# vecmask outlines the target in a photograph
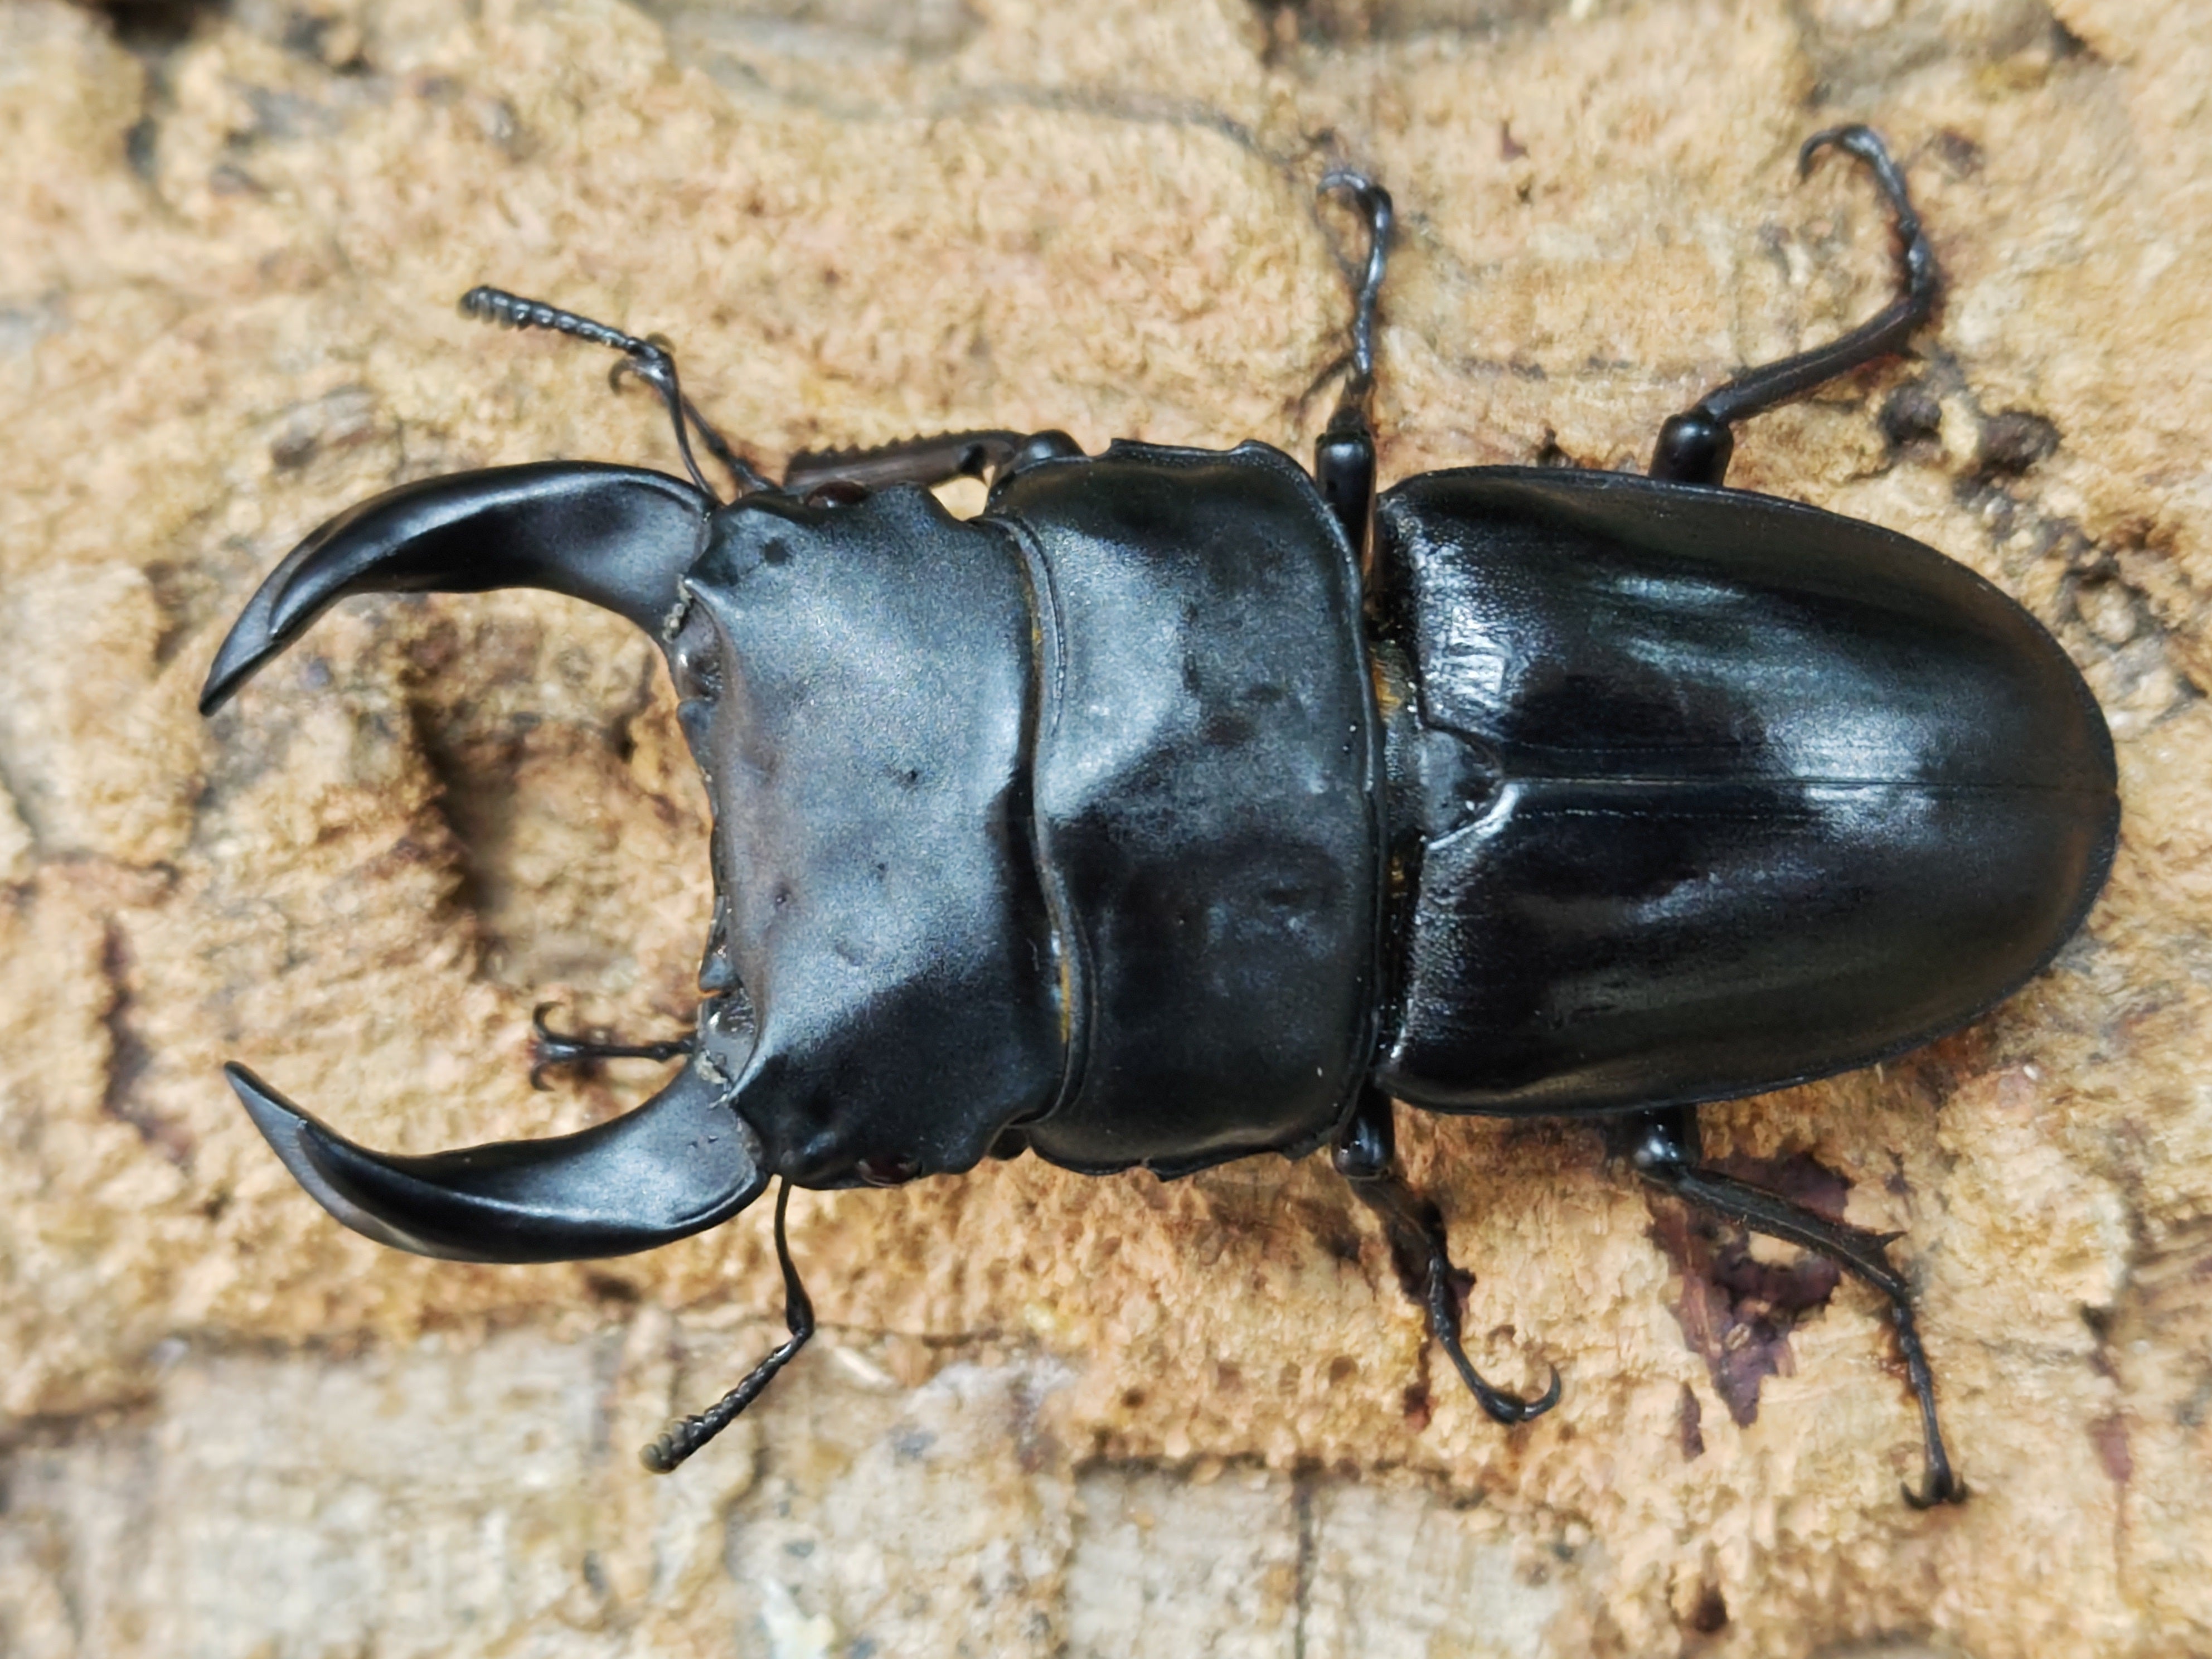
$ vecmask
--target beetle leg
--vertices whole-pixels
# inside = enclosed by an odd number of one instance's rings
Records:
[[[1374,326],[1380,290],[1386,274],[1394,213],[1389,192],[1361,174],[1341,170],[1325,176],[1319,189],[1324,194],[1340,190],[1349,195],[1366,221],[1370,239],[1366,269],[1356,298],[1349,373],[1336,407],[1316,447],[1315,478],[1322,494],[1345,531],[1356,556],[1364,562],[1374,499],[1376,461],[1371,416],[1374,376]]]
[[[704,1413],[687,1416],[671,1424],[658,1439],[641,1450],[641,1462],[653,1473],[665,1474],[673,1470],[725,1429],[757,1400],[770,1382],[815,1333],[814,1311],[789,1254],[786,1223],[790,1182],[781,1182],[774,1222],[774,1243],[785,1284],[787,1340],[766,1356],[738,1384]]]
[[[559,1033],[548,1027],[544,1017],[554,1004],[540,1003],[533,1011],[530,1084],[534,1090],[544,1090],[544,1073],[557,1066],[584,1065],[607,1059],[637,1058],[664,1061],[690,1054],[696,1048],[696,1035],[642,1043],[626,1043],[592,1038],[579,1033]]]
[[[782,487],[787,492],[803,495],[839,483],[873,489],[906,482],[930,488],[963,477],[997,479],[1041,460],[1083,453],[1071,436],[1056,429],[1030,434],[1003,429],[976,429],[902,440],[871,447],[798,453],[787,463]]]
[[[1462,1346],[1459,1302],[1460,1271],[1449,1261],[1443,1220],[1435,1203],[1417,1194],[1403,1179],[1395,1158],[1393,1102],[1381,1091],[1369,1088],[1336,1142],[1333,1162],[1357,1196],[1382,1221],[1401,1287],[1425,1313],[1431,1334],[1445,1350],[1469,1389],[1492,1419],[1509,1425],[1526,1422],[1550,1409],[1560,1396],[1561,1382],[1555,1367],[1547,1391],[1534,1402],[1492,1387],[1478,1374]]]
[[[668,409],[680,452],[693,483],[703,492],[713,495],[694,457],[688,433],[696,430],[704,446],[737,483],[740,495],[769,488],[769,481],[736,451],[681,391],[673,355],[665,340],[634,337],[583,316],[491,287],[479,285],[465,295],[459,303],[465,313],[515,328],[546,328],[623,352],[624,357],[610,376],[617,385],[625,368],[659,392]]]
[[[1968,1490],[1952,1468],[1938,1425],[1932,1374],[1917,1333],[1910,1285],[1886,1255],[1891,1237],[1832,1220],[1775,1193],[1696,1164],[1700,1142],[1695,1107],[1676,1107],[1635,1113],[1623,1119],[1614,1132],[1632,1166],[1642,1177],[1692,1206],[1815,1252],[1869,1284],[1888,1298],[1899,1345],[1922,1413],[1925,1474],[1921,1492],[1905,1489],[1905,1500],[1916,1509],[1964,1501]]]
[[[1941,292],[1941,275],[1902,173],[1878,135],[1866,125],[1850,125],[1822,131],[1808,140],[1799,152],[1800,176],[1808,175],[1817,155],[1829,146],[1843,149],[1869,166],[1892,210],[1899,250],[1902,290],[1878,315],[1831,343],[1769,364],[1752,368],[1710,392],[1689,410],[1671,417],[1662,426],[1649,476],[1668,481],[1720,485],[1733,451],[1732,424],[1797,398],[1832,379],[1902,348],[1907,337],[1931,315]]]

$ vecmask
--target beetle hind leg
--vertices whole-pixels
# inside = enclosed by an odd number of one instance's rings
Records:
[[[1922,1416],[1925,1474],[1920,1492],[1905,1488],[1905,1501],[1917,1509],[1965,1501],[1968,1490],[1952,1468],[1937,1419],[1932,1372],[1917,1333],[1911,1286],[1887,1257],[1887,1246],[1897,1236],[1879,1234],[1827,1218],[1781,1195],[1696,1164],[1700,1139],[1694,1106],[1642,1111],[1623,1118],[1615,1132],[1617,1146],[1639,1176],[1691,1206],[1814,1251],[1873,1286],[1888,1299],[1895,1334]]]
[[[1899,244],[1902,291],[1877,315],[1834,341],[1772,363],[1755,367],[1710,392],[1690,409],[1668,419],[1656,441],[1649,476],[1669,482],[1722,484],[1733,450],[1732,424],[1808,393],[1820,385],[1902,348],[1907,337],[1931,315],[1941,292],[1941,275],[1901,171],[1875,131],[1853,124],[1826,130],[1808,139],[1799,153],[1800,174],[1807,174],[1821,150],[1840,148],[1870,168],[1891,209]]]
[[[1462,1344],[1459,1300],[1461,1273],[1449,1259],[1445,1228],[1437,1206],[1413,1191],[1396,1167],[1392,1102],[1370,1087],[1336,1142],[1333,1162],[1358,1199],[1382,1221],[1401,1285],[1425,1314],[1430,1330],[1486,1413],[1502,1425],[1525,1423],[1549,1410],[1560,1397],[1561,1382],[1555,1367],[1547,1390],[1534,1401],[1493,1387],[1478,1374]]]

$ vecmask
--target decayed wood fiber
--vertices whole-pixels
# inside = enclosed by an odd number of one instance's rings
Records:
[[[793,1244],[825,1319],[916,1388],[945,1361],[1057,1368],[1035,1439],[1037,1468],[1323,1470],[1338,1493],[1420,1487],[1577,1566],[1541,1652],[1790,1654],[1891,1635],[1982,1656],[2212,1651],[2212,858],[2207,602],[2212,586],[2212,18],[2191,0],[1615,0],[719,6],[243,1],[177,17],[13,0],[0,20],[0,1398],[19,1455],[98,1440],[163,1403],[165,1356],[391,1346],[513,1328],[632,1355],[777,1301],[758,1217],[641,1260],[520,1271],[416,1261],[344,1233],[298,1193],[237,1109],[216,1068],[237,1055],[368,1143],[416,1150],[575,1127],[637,1097],[644,1073],[538,1096],[522,1086],[526,1017],[540,998],[638,1032],[682,1019],[707,912],[703,805],[648,643],[615,619],[540,595],[347,605],[210,724],[192,711],[210,650],[252,584],[307,527],[395,480],[548,456],[673,464],[659,414],[582,347],[467,324],[452,298],[490,280],[678,341],[690,391],[761,458],[965,424],[1307,449],[1346,323],[1352,228],[1313,201],[1328,165],[1363,165],[1396,192],[1402,228],[1381,330],[1385,477],[1468,461],[1637,465],[1661,419],[1735,367],[1828,335],[1880,303],[1891,265],[1884,219],[1864,179],[1832,160],[1800,185],[1795,149],[1819,125],[1870,119],[1905,159],[1950,288],[1914,354],[1745,428],[1731,482],[1804,498],[1917,536],[2003,584],[2059,635],[2106,704],[2118,742],[2128,821],[2109,894],[2052,969],[1975,1028],[1897,1065],[1708,1113],[1711,1148],[1845,1180],[1853,1222],[1904,1231],[1953,1443],[1976,1495],[1959,1511],[1906,1511],[1917,1433],[1876,1304],[1857,1287],[1766,1304],[1729,1291],[1580,1127],[1416,1122],[1407,1159],[1449,1215],[1486,1363],[1510,1383],[1563,1372],[1561,1407],[1513,1435],[1487,1422],[1430,1354],[1375,1240],[1324,1168],[1256,1160],[1181,1182],[1076,1180],[1026,1162],[897,1191],[795,1198]]]

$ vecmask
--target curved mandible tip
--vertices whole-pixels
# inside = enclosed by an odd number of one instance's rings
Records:
[[[457,474],[404,484],[340,514],[312,533],[270,574],[245,607],[216,655],[198,702],[202,714],[210,714],[341,597],[371,592],[480,592],[510,586],[533,586],[591,600],[653,632],[678,597],[680,579],[702,547],[713,499],[680,479],[646,470],[588,463],[544,463]]]
[[[252,1119],[294,1176],[335,1218],[371,1239],[421,1255],[464,1261],[520,1263],[593,1259],[648,1249],[720,1224],[759,1196],[769,1179],[759,1136],[731,1104],[729,1088],[690,1064],[668,1086],[627,1115],[574,1134],[411,1157],[376,1153],[343,1139],[285,1098],[244,1066],[231,1064],[225,1074]]]

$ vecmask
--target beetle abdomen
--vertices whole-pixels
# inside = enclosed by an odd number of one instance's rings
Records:
[[[1393,1093],[1433,1109],[1511,1113],[1599,1110],[1735,1097],[1874,1061],[1967,1022],[2035,972],[2076,927],[2109,868],[2118,819],[2112,749],[2100,712],[2069,660],[2032,617],[1966,568],[1905,538],[1797,503],[1617,474],[1479,468],[1419,477],[1378,504],[1377,551],[1398,609],[1382,625],[1410,661],[1419,704],[1393,726],[1394,771],[1411,775],[1427,822],[1398,849],[1419,866],[1406,904],[1395,968],[1401,1017],[1378,1077]]]

